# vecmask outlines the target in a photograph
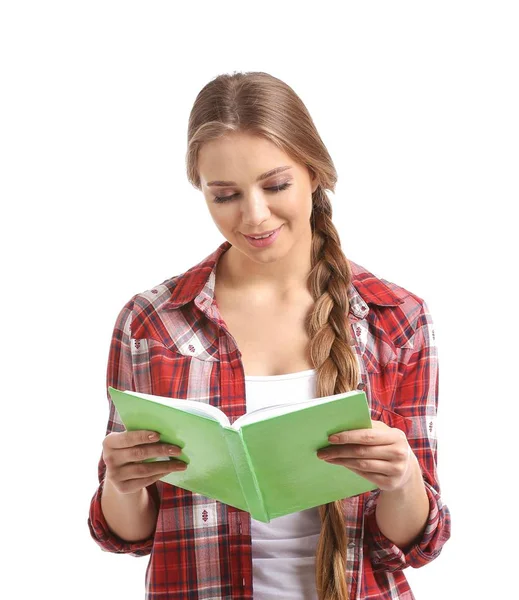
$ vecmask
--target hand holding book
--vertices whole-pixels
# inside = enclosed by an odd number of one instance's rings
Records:
[[[181,461],[167,459],[181,454],[181,449],[177,446],[158,442],[160,436],[157,432],[142,430],[135,430],[122,432],[113,432],[107,435],[103,441],[103,459],[106,465],[105,481],[110,481],[121,494],[129,494],[134,493],[152,484],[169,473],[186,470],[186,464]],[[146,461],[161,456],[166,457],[167,463],[161,462],[148,462]]]
[[[392,428],[381,421],[373,421],[371,429],[363,430],[345,431],[329,437],[330,446],[319,450],[317,456],[329,463],[345,467],[373,482],[382,490],[393,491],[404,487],[410,479],[418,461],[411,448],[403,431],[397,428]]]

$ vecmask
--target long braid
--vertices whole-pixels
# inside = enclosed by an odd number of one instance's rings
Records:
[[[313,234],[311,263],[312,267],[308,279],[309,287],[315,302],[306,322],[310,343],[310,356],[317,373],[317,398],[356,389],[359,373],[358,363],[353,349],[348,316],[349,309],[348,290],[351,279],[350,267],[341,249],[339,236],[332,222],[332,206],[327,196],[320,185],[313,194],[312,226]],[[321,529],[316,555],[316,583],[319,600],[348,600],[348,592],[346,572],[347,539],[342,500],[319,506]]]

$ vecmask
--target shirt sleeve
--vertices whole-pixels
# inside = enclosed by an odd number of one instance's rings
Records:
[[[101,497],[103,489],[106,466],[101,454],[98,465],[98,475],[99,485],[96,492],[91,500],[88,519],[90,534],[103,551],[115,553],[125,553],[135,556],[150,555],[153,544],[153,535],[143,540],[131,542],[122,539],[110,530],[101,508]],[[130,326],[133,303],[133,297],[119,313],[112,335],[107,368],[106,384],[118,389],[135,391],[132,367]],[[113,403],[107,391],[107,395],[109,406],[109,415],[106,436],[111,432],[123,432],[125,428]],[[158,498],[155,483],[147,488],[156,503]]]
[[[383,534],[377,524],[375,515],[377,500],[381,490],[377,489],[369,494],[365,507],[365,537],[374,571],[396,571],[410,566],[417,568],[429,563],[439,555],[443,546],[450,536],[450,513],[448,507],[441,500],[439,483],[437,475],[437,452],[436,419],[438,404],[439,374],[433,322],[426,303],[422,301],[422,307],[415,332],[412,338],[412,348],[406,351],[408,356],[404,363],[394,401],[394,411],[405,418],[408,428],[407,435],[408,441],[420,465],[429,502],[429,513],[427,523],[421,536],[410,548],[402,549],[396,545]]]

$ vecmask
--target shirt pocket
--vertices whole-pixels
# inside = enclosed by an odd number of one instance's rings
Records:
[[[392,428],[397,428],[403,431],[406,435],[406,438],[410,436],[412,429],[412,422],[410,418],[401,415],[391,410],[381,406],[371,406],[371,414],[372,420],[376,420],[384,422],[387,425]]]

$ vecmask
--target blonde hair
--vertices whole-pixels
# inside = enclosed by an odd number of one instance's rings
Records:
[[[206,142],[234,132],[243,132],[264,137],[276,145],[294,160],[305,166],[318,177],[319,184],[312,196],[311,226],[312,230],[311,269],[308,278],[308,285],[315,302],[306,320],[311,360],[317,374],[317,398],[352,390],[357,386],[359,368],[353,347],[348,318],[349,309],[348,290],[351,278],[349,263],[341,249],[338,233],[332,222],[332,207],[325,190],[334,191],[337,178],[335,167],[306,107],[290,86],[273,76],[263,72],[236,73],[218,75],[203,87],[196,98],[190,114],[188,126],[188,147],[186,157],[187,177],[194,187],[201,189],[197,165],[199,148]],[[348,600],[346,569],[347,539],[343,502],[339,500],[319,507],[321,530],[316,553],[316,584],[319,600]]]

